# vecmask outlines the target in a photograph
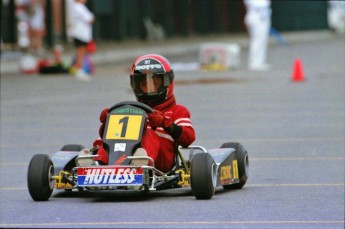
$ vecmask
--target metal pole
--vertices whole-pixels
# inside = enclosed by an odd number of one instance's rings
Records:
[[[52,49],[53,45],[54,45],[53,30],[53,19],[52,8],[52,4],[51,0],[46,0],[46,15],[45,19],[46,23],[46,31],[47,33],[45,39],[46,43],[48,47],[48,48]]]

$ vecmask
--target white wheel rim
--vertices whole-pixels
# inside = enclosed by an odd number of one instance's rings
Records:
[[[245,172],[244,170],[246,177],[248,177],[249,173],[248,175],[249,169],[249,164],[248,155],[246,152],[244,160],[244,168]]]
[[[214,188],[216,187],[217,177],[217,173],[216,169],[217,171],[216,165],[214,162],[212,165],[211,172],[212,180],[212,184]]]
[[[53,189],[54,185],[54,183],[55,183],[53,178],[52,178],[54,174],[54,173],[53,169],[54,170],[52,165],[50,165],[48,172],[48,176],[49,188],[52,189]]]

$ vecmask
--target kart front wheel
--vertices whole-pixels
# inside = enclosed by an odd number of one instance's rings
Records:
[[[78,151],[78,152],[86,148],[82,145],[78,144],[66,144],[68,145],[64,145],[61,149],[61,151]]]
[[[33,200],[38,201],[45,201],[49,199],[52,193],[54,186],[54,182],[52,178],[54,175],[54,168],[53,164],[51,160],[47,155],[41,154],[34,155],[29,164],[27,178],[27,183],[29,192]]]
[[[223,188],[226,189],[241,189],[246,183],[248,178],[249,162],[248,154],[246,150],[241,143],[229,142],[228,143],[224,143],[221,147],[222,148],[234,148],[236,151],[238,166],[239,183],[228,185],[224,185]]]
[[[216,185],[217,179],[217,167],[212,157],[209,153],[198,153],[193,156],[191,163],[191,186],[194,196],[198,199],[211,199],[215,192]]]

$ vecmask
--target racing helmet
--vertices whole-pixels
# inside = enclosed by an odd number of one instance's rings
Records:
[[[169,99],[173,94],[173,84],[174,74],[170,64],[168,60],[164,57],[160,55],[156,54],[147,54],[137,58],[132,67],[130,75],[131,86],[134,93],[138,101],[146,104],[150,106],[154,106],[162,103]]]

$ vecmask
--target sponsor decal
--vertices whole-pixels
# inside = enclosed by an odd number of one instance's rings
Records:
[[[114,153],[116,151],[120,151],[125,152],[126,147],[126,143],[115,143],[114,146]]]
[[[126,154],[122,154],[117,160],[115,163],[115,165],[119,165],[123,163],[127,158],[127,155]]]
[[[124,113],[139,114],[144,114],[145,112],[143,110],[135,108],[127,107],[121,107],[119,108],[118,108],[112,111],[111,113],[117,113],[119,114]]]
[[[73,188],[73,186],[71,184],[67,183],[55,183],[54,186],[55,189],[66,189]]]
[[[232,161],[233,169],[233,178],[235,179],[239,179],[238,169],[238,165],[237,160],[233,160],[235,161]]]
[[[220,169],[220,182],[222,185],[227,184],[229,184],[231,180],[231,166],[229,165],[225,165],[227,166],[222,166]]]
[[[81,167],[83,168],[78,168],[77,172],[78,176],[78,186],[86,186],[109,185],[115,185],[113,186],[120,185],[142,185],[142,169],[140,168],[120,167],[94,168],[89,168]]]
[[[135,70],[147,70],[156,69],[160,69],[163,67],[159,64],[150,64],[148,65],[140,65],[135,67]]]

